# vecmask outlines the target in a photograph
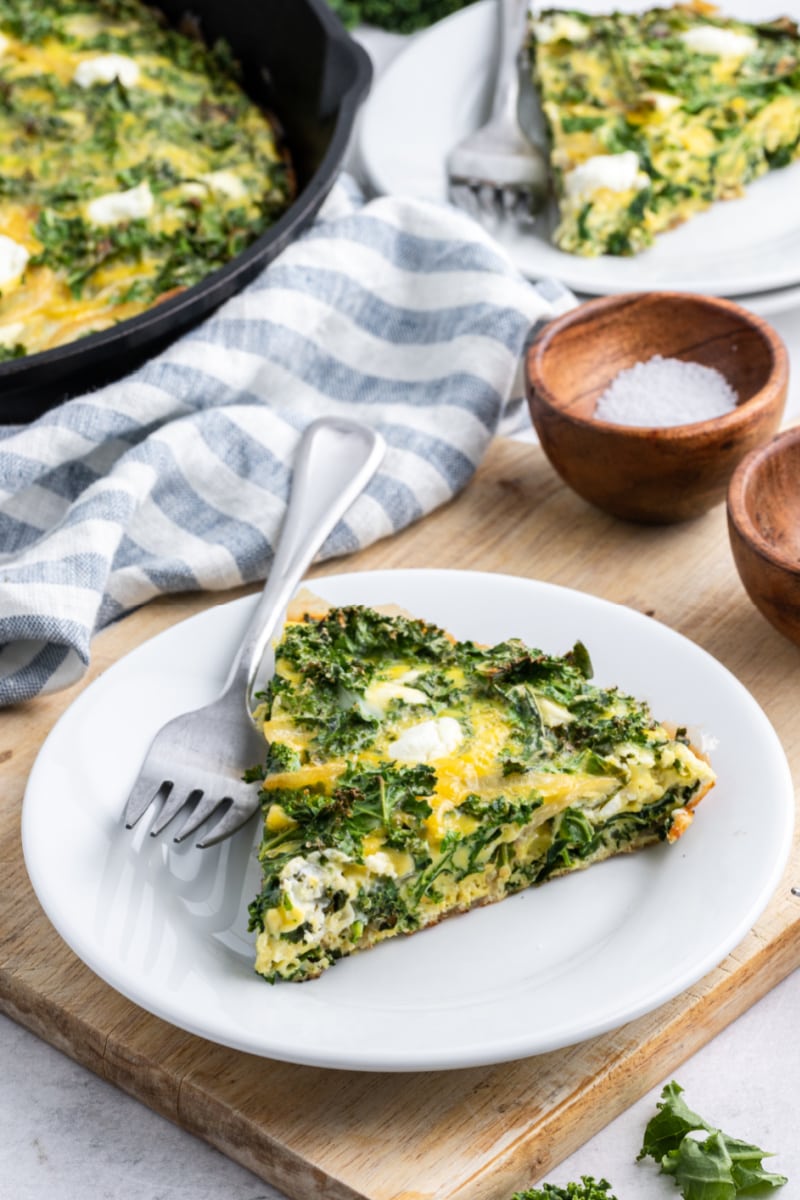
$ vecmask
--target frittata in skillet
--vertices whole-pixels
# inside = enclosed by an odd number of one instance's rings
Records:
[[[256,970],[270,981],[311,979],[343,956],[592,863],[660,840],[675,841],[690,823],[694,806],[715,781],[712,769],[690,746],[683,730],[672,735],[652,718],[647,705],[615,689],[591,685],[589,655],[580,643],[563,657],[553,657],[513,639],[490,648],[456,640],[423,621],[356,606],[320,612],[318,602],[314,612],[289,621],[277,650],[277,668],[259,711],[268,745],[266,763],[251,775],[261,781],[264,823],[260,853],[264,887],[249,909],[256,932]]]
[[[740,196],[745,185],[770,169],[785,166],[800,155],[800,39],[796,25],[786,18],[754,25],[721,16],[711,4],[695,2],[633,14],[589,15],[574,9],[547,9],[531,22],[531,48],[534,74],[551,140],[551,162],[561,218],[553,239],[565,251],[586,256],[634,254],[653,242],[654,236],[710,206],[716,200]]]
[[[156,11],[133,0],[0,0],[0,361],[60,345],[112,325],[193,284],[243,250],[285,210],[293,195],[292,173],[269,119],[239,88],[234,65],[224,45],[210,48],[165,26]]]

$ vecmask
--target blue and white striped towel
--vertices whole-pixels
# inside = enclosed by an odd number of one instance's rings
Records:
[[[0,704],[8,705],[73,684],[87,670],[92,634],[122,615],[165,592],[225,589],[266,577],[284,510],[299,431],[322,412],[356,416],[380,428],[390,448],[382,468],[327,541],[320,558],[347,553],[397,531],[445,502],[466,485],[500,423],[521,417],[519,355],[531,323],[554,310],[546,292],[524,281],[479,226],[452,210],[407,199],[381,199],[363,205],[345,181],[338,185],[312,229],[219,312],[130,377],[55,409],[27,427],[0,430]],[[555,287],[556,311],[570,304]]]

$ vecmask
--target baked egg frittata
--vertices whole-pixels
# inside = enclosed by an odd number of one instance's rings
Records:
[[[270,119],[242,92],[230,54],[222,43],[211,48],[166,26],[158,13],[135,0],[0,0],[0,361],[57,346],[108,327],[197,282],[245,249],[285,210],[294,195],[292,172]]]
[[[489,648],[458,641],[423,621],[361,607],[343,607],[288,621],[276,652],[276,669],[258,713],[269,746],[265,764],[250,774],[261,781],[264,827],[259,856],[263,871],[263,890],[250,906],[251,928],[257,931],[255,969],[269,981],[312,979],[341,957],[554,877],[659,840],[675,841],[690,823],[693,808],[714,782],[714,772],[679,729],[674,736],[652,718],[647,705],[615,689],[592,685],[590,657],[580,643],[563,657],[553,657],[513,639]]]
[[[800,39],[796,25],[786,18],[754,24],[720,16],[713,5],[698,1],[635,14],[588,15],[576,9],[547,9],[532,19],[530,45],[534,76],[550,136],[552,173],[561,217],[553,239],[560,249],[585,256],[634,254],[651,244],[656,235],[680,223],[718,200],[740,196],[745,185],[770,169],[785,166],[800,155]]]

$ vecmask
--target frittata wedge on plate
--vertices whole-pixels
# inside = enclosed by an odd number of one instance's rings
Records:
[[[740,196],[745,185],[773,168],[785,166],[800,156],[800,39],[796,25],[786,18],[752,25],[723,16],[710,4],[695,2],[630,14],[589,15],[575,9],[546,9],[531,20],[530,48],[533,71],[551,141],[551,164],[561,218],[553,238],[560,249],[585,256],[634,254],[651,244],[655,236],[722,199]]]
[[[400,613],[353,606],[329,610],[311,599],[289,618],[277,650],[277,668],[259,711],[268,745],[266,762],[251,773],[261,781],[264,825],[259,855],[263,871],[263,890],[250,906],[251,926],[256,932],[256,970],[270,981],[312,979],[341,957],[540,882],[659,840],[675,841],[690,824],[693,808],[714,782],[714,772],[679,729],[673,734],[653,719],[647,705],[615,689],[592,685],[590,658],[580,642],[563,657],[553,657],[513,639],[489,648],[455,640],[442,630]]]

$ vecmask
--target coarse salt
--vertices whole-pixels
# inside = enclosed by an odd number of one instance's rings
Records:
[[[733,410],[737,403],[737,394],[720,372],[700,364],[657,355],[618,373],[598,400],[594,413],[595,418],[611,423],[647,427],[662,427],[694,423],[718,417]]]

